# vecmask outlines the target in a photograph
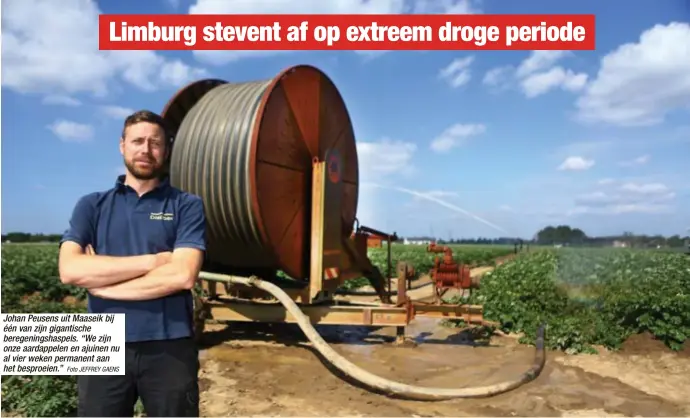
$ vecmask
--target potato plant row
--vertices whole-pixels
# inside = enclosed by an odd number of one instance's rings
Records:
[[[690,336],[690,258],[685,254],[645,250],[609,249],[557,249],[523,254],[509,263],[503,264],[483,277],[479,291],[474,294],[471,302],[483,304],[486,319],[497,321],[505,332],[525,332],[524,342],[531,342],[540,323],[547,323],[547,344],[550,348],[574,352],[592,352],[597,344],[615,350],[631,335],[647,331],[674,350],[679,350]]]
[[[85,293],[83,289],[62,285],[59,280],[57,262],[58,245],[54,244],[7,244],[2,246],[2,306],[4,311],[15,305],[23,297],[37,293],[47,300],[60,301],[69,296],[78,299],[85,299]],[[452,245],[454,260],[474,267],[494,265],[496,258],[514,253],[513,246]],[[400,260],[412,264],[418,274],[427,273],[432,267],[434,258],[443,254],[428,253],[423,245],[395,245],[391,246],[392,274],[395,275],[395,267]],[[369,257],[385,276],[387,269],[387,249],[385,245],[381,248],[369,248]],[[367,285],[366,279],[355,279],[346,284],[351,288]]]

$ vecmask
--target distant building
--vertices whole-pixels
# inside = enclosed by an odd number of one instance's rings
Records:
[[[630,246],[628,242],[624,241],[617,240],[613,241],[613,247],[618,248],[627,248]]]
[[[426,245],[431,244],[432,240],[428,238],[405,238],[403,242],[406,245]]]

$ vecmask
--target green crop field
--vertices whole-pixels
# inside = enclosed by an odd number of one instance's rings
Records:
[[[462,263],[467,264],[473,267],[494,265],[495,258],[512,254],[515,249],[511,246],[467,245],[448,245],[453,251],[453,258]],[[391,246],[391,258],[394,269],[398,261],[405,261],[410,263],[419,271],[427,271],[432,268],[434,258],[442,256],[442,254],[436,253],[430,253],[426,251],[426,246],[420,245],[394,245]],[[373,263],[384,273],[387,263],[387,248],[385,245],[380,248],[369,248],[369,256]]]
[[[2,244],[2,312],[10,311],[17,312],[17,309],[24,309],[23,305],[19,304],[21,298],[33,295],[39,296],[51,301],[61,301],[67,296],[73,296],[83,300],[85,296],[85,290],[79,288],[62,285],[59,279],[57,263],[58,244]]]
[[[557,249],[522,254],[514,260],[498,267],[483,277],[479,291],[474,294],[471,302],[484,305],[486,319],[498,322],[504,331],[525,332],[524,342],[531,342],[540,323],[547,323],[547,344],[549,348],[575,352],[592,352],[594,344],[616,349],[632,334],[648,331],[672,349],[678,350],[690,336],[690,259],[687,255],[665,251],[612,249]]]
[[[681,253],[651,250],[599,249],[548,249],[534,247],[528,252],[522,252],[516,258],[501,265],[483,277],[480,288],[468,302],[484,305],[486,318],[498,323],[504,332],[525,332],[522,343],[532,343],[536,329],[540,323],[547,323],[546,343],[549,348],[571,352],[592,352],[595,345],[617,348],[631,334],[648,331],[673,349],[679,349],[690,335],[690,257]],[[83,304],[73,302],[84,299],[84,291],[61,284],[58,277],[56,244],[4,244],[2,248],[2,312],[72,312],[85,310]],[[67,416],[76,411],[76,378],[69,376],[2,376],[2,410],[29,416]],[[455,259],[474,266],[494,265],[496,258],[514,253],[512,246],[453,245]],[[410,262],[419,274],[428,271],[436,254],[427,253],[424,246],[393,245],[391,249],[393,269],[399,260]],[[385,274],[388,249],[369,249],[370,258]],[[357,279],[348,285],[356,288]]]
[[[16,304],[21,297],[38,293],[48,300],[59,301],[68,296],[84,299],[86,293],[81,289],[70,286],[63,286],[58,279],[57,257],[58,251],[58,244],[35,244],[2,244],[2,288],[3,294],[2,303],[3,311],[20,307]],[[449,245],[453,250],[454,259],[473,267],[494,265],[496,258],[512,254],[515,249],[511,246],[489,245]],[[434,258],[443,254],[427,252],[424,245],[392,245],[391,256],[393,275],[398,261],[404,261],[412,264],[418,274],[428,272],[432,267]],[[387,246],[380,248],[371,248],[367,251],[373,263],[385,275],[387,268]],[[367,284],[367,280],[350,280],[346,286],[353,288]]]
[[[492,245],[448,245],[453,251],[453,258],[460,263],[467,264],[471,267],[490,266],[495,265],[495,260],[500,257],[513,254],[514,246]],[[391,253],[392,276],[396,275],[396,265],[400,260],[409,263],[414,266],[417,277],[422,273],[426,273],[433,267],[434,257],[443,257],[443,254],[427,252],[425,245],[414,245],[392,244]],[[385,244],[380,248],[368,248],[368,255],[374,265],[386,276],[388,264],[388,250]],[[347,289],[352,289],[367,285],[368,281],[362,278],[347,281],[343,287]]]
[[[54,244],[2,244],[2,313],[32,313],[81,312],[86,310],[83,304],[62,303],[68,295],[81,300],[86,296],[83,290],[62,285],[58,278],[57,259],[58,246]],[[66,416],[75,415],[77,406],[76,387],[76,376],[2,376],[2,411],[25,416]]]

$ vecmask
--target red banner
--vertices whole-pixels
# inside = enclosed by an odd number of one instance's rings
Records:
[[[104,50],[595,50],[595,15],[349,15],[332,15],[99,15],[99,49]]]

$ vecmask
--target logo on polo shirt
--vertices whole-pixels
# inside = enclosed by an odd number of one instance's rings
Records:
[[[157,213],[151,213],[150,216],[150,220],[155,220],[172,221],[173,219],[173,214],[171,213],[166,213],[161,212]]]

